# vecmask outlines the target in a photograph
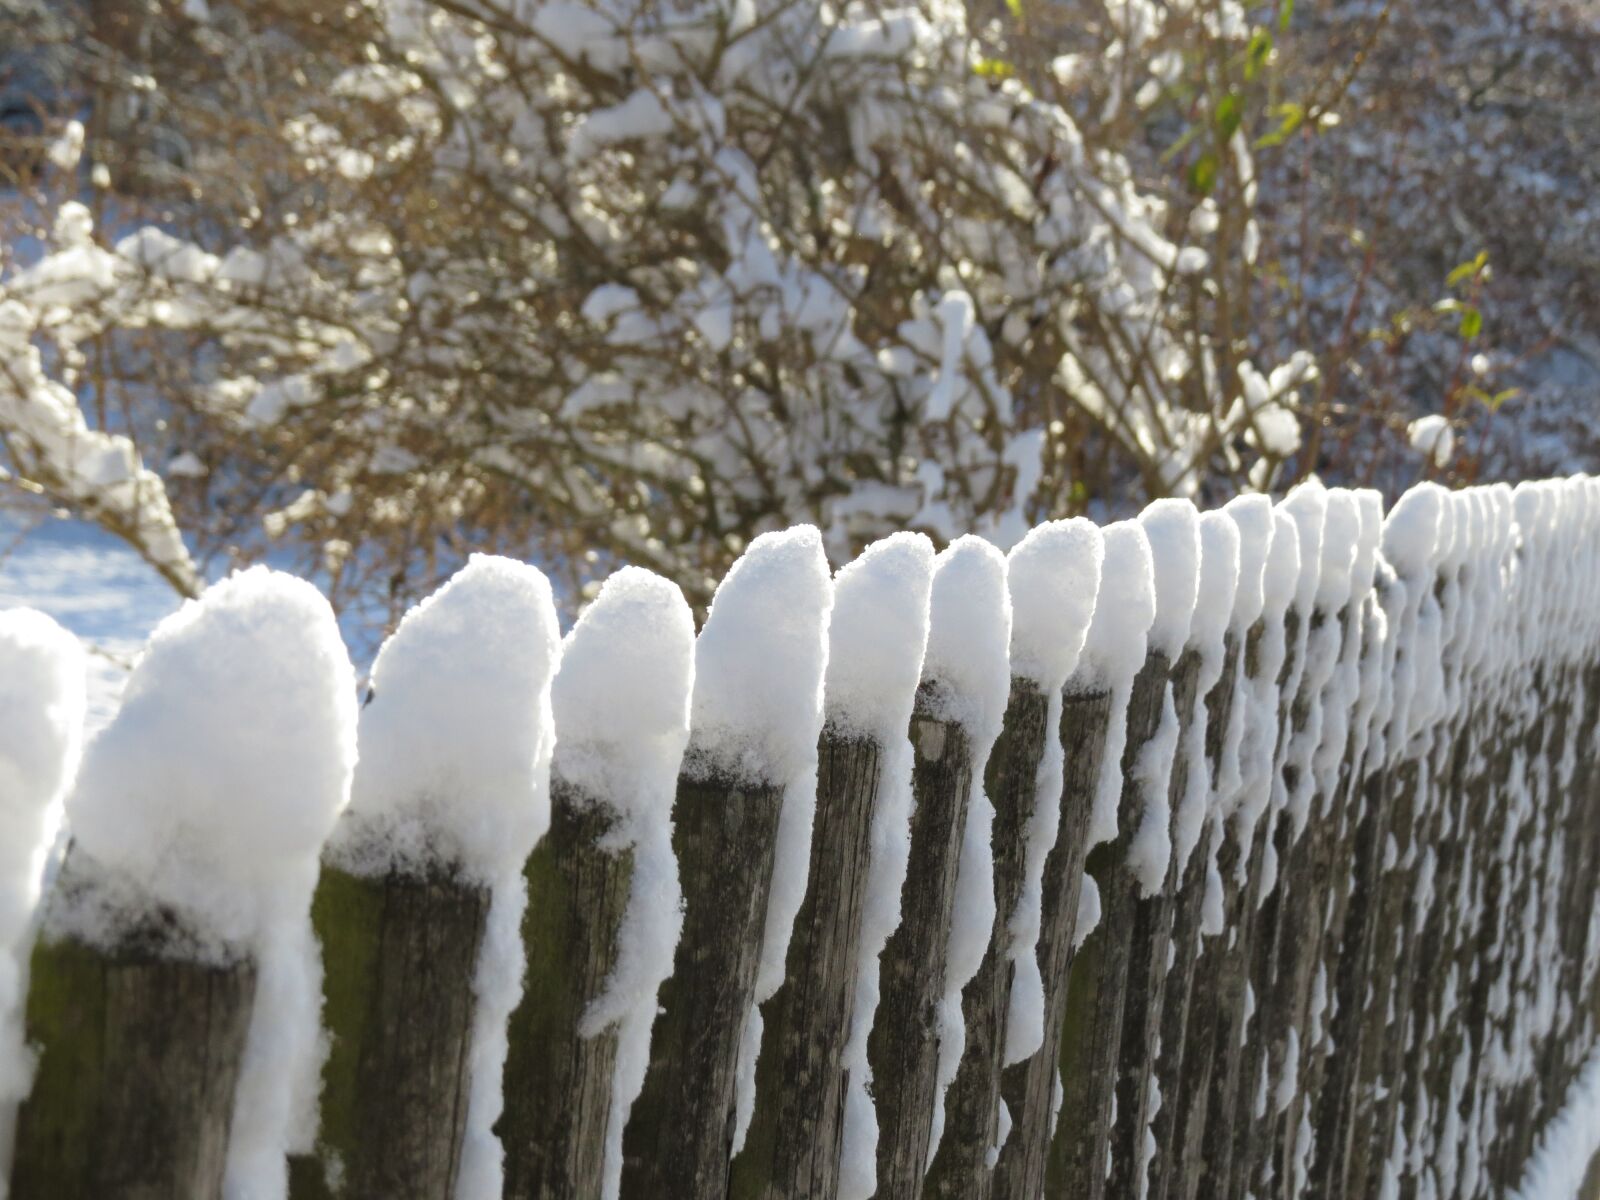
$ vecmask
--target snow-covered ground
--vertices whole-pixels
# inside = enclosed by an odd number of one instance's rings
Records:
[[[0,609],[23,605],[43,610],[85,641],[89,649],[89,732],[99,731],[114,712],[129,667],[156,623],[180,604],[173,589],[129,548],[103,532],[82,523],[56,520],[32,531],[0,513]]]

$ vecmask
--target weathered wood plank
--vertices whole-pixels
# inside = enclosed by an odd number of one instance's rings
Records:
[[[844,1099],[843,1052],[850,1033],[861,928],[871,854],[870,828],[881,775],[883,750],[874,739],[841,732],[829,725],[820,737],[817,797],[807,888],[789,946],[784,984],[762,1008],[764,1036],[757,1068],[755,1107],[742,1152],[733,1160],[729,1195],[739,1200],[834,1196],[838,1188]]]
[[[913,809],[908,872],[901,899],[902,923],[889,940],[880,958],[880,1006],[867,1045],[879,1126],[877,1171],[879,1200],[918,1200],[929,1158],[933,1099],[937,1083],[939,1005],[943,992],[948,935],[973,771],[971,741],[962,725],[933,715],[932,694],[923,686],[909,727],[913,751]]]
[[[221,1193],[234,1096],[255,992],[256,968],[243,957],[224,961],[203,953],[176,914],[158,909],[126,928],[108,948],[52,928],[52,916],[77,906],[122,905],[131,894],[126,883],[107,893],[99,867],[79,851],[70,851],[47,905],[45,932],[32,954],[26,1017],[27,1040],[40,1050],[33,1089],[18,1111],[9,1191],[14,1200],[105,1200],[112,1197],[175,1197],[215,1200]]]
[[[1185,1085],[1184,1062],[1189,1036],[1189,1018],[1202,942],[1201,926],[1213,840],[1225,837],[1225,831],[1208,813],[1205,826],[1187,864],[1175,895],[1171,943],[1174,948],[1173,964],[1163,1002],[1159,1040],[1154,1068],[1163,1103],[1150,1122],[1156,1150],[1150,1166],[1146,1192],[1148,1200],[1163,1200],[1168,1195],[1182,1195],[1186,1175],[1192,1168],[1184,1156],[1185,1141],[1204,1092],[1190,1093]],[[1236,694],[1236,674],[1242,649],[1234,632],[1226,635],[1220,677],[1203,699],[1205,727],[1205,768],[1208,774],[1207,806],[1216,800],[1212,793]]]
[[[472,1032],[474,974],[488,908],[487,889],[464,883],[444,869],[427,877],[396,873],[371,878],[358,876],[324,862],[312,905],[312,921],[324,959],[324,1023],[331,1045],[322,1073],[319,1133],[314,1157],[293,1160],[290,1193],[296,1200],[340,1196],[381,1196],[422,1200],[447,1200],[453,1194],[465,1125],[468,1079],[465,1065]]]
[[[910,822],[910,860],[901,897],[901,922],[880,956],[880,997],[877,1019],[867,1040],[867,1059],[872,1065],[872,1089],[878,1112],[878,1196],[885,1200],[918,1200],[927,1168],[939,1063],[939,1001],[942,997],[952,908],[973,775],[971,740],[961,724],[933,716],[933,695],[923,687],[910,722],[914,808]]]
[[[630,895],[634,856],[618,839],[624,818],[605,800],[588,795],[556,774],[551,785],[551,826],[523,868],[529,896],[521,927],[527,963],[523,994],[509,1020],[507,1057],[502,1075],[504,1108],[495,1128],[505,1148],[505,1196],[510,1200],[551,1200],[600,1194],[618,1040],[614,1027],[589,1038],[580,1034],[580,1022],[591,1003],[601,995],[619,954],[619,936]]]
[[[946,1096],[944,1133],[925,1182],[925,1195],[946,1200],[987,1200],[993,1184],[991,1149],[997,1145],[1000,1086],[1011,986],[1011,968],[1007,957],[1009,923],[1024,889],[1028,829],[1037,801],[1038,773],[1048,731],[1049,698],[1030,680],[1013,676],[1001,732],[984,769],[986,792],[996,811],[991,840],[994,863],[995,921],[979,969],[962,993],[965,1039],[962,1057]]]
[[[782,788],[767,782],[735,779],[697,763],[692,744],[675,800],[673,841],[684,898],[684,927],[675,953],[673,974],[661,987],[646,1077],[624,1133],[621,1195],[628,1200],[715,1200],[725,1195],[732,1142],[739,1042],[751,1008],[770,891]]]
[[[1047,1177],[1048,1194],[1099,1199],[1106,1191],[1124,1008],[1132,949],[1133,911],[1138,884],[1126,867],[1126,855],[1143,815],[1143,798],[1134,773],[1138,757],[1159,726],[1173,665],[1163,653],[1151,652],[1133,681],[1126,712],[1126,743],[1122,757],[1123,785],[1118,803],[1118,837],[1090,850],[1085,868],[1099,890],[1102,906],[1101,922],[1081,944],[1068,979],[1059,1061],[1063,1093],[1058,1135],[1053,1141]]]
[[[1043,1045],[1033,1057],[1004,1070],[1001,1093],[1013,1118],[1013,1129],[996,1166],[994,1188],[995,1200],[1035,1200],[1043,1191],[1054,1122],[1062,1027],[1092,811],[1112,715],[1112,701],[1109,692],[1075,690],[1070,680],[1063,701],[1059,732],[1065,759],[1058,840],[1045,860],[1039,960],[1045,995]]]
[[[1136,1195],[1146,1190],[1150,1157],[1146,1142],[1155,1098],[1151,1084],[1155,1069],[1155,1053],[1161,1033],[1166,985],[1172,963],[1172,931],[1175,918],[1175,894],[1179,879],[1175,854],[1170,856],[1160,889],[1148,897],[1136,888],[1130,895],[1129,960],[1121,1029],[1115,1119],[1111,1139],[1112,1163],[1106,1191],[1112,1196]],[[1187,784],[1188,762],[1183,749],[1190,723],[1205,719],[1196,694],[1201,661],[1197,650],[1186,649],[1171,671],[1172,700],[1180,723],[1168,783],[1169,845],[1174,839],[1172,830]]]

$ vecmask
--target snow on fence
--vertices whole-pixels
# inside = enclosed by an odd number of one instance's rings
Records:
[[[1303,485],[1278,504],[1247,496],[1205,515],[1176,500],[1102,529],[1080,519],[1040,526],[1006,555],[971,537],[937,554],[919,534],[886,538],[830,578],[814,529],[759,537],[722,583],[700,636],[677,588],[644,570],[619,571],[561,640],[548,583],[533,567],[482,557],[408,615],[380,652],[358,720],[353,670],[324,600],[308,585],[259,568],[220,583],[158,628],[112,725],[80,754],[82,660],[75,642],[38,613],[0,612],[0,1192],[15,1197],[371,1197],[886,1198],[1496,1196],[1583,1174],[1600,1060],[1600,481],[1579,479],[1451,492],[1422,484],[1384,514],[1376,494]],[[71,841],[46,871],[63,813]]]

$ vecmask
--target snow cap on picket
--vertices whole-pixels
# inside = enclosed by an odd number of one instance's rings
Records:
[[[976,741],[999,731],[1009,693],[1009,648],[1013,620],[1006,580],[1006,560],[999,550],[982,538],[966,534],[953,542],[936,558],[931,597],[931,620],[922,678],[938,686],[937,716],[963,724]]]
[[[873,543],[835,575],[824,693],[827,720],[842,730],[867,734],[886,744],[904,738],[927,641],[935,554],[931,542],[924,534],[899,532]]]
[[[1334,488],[1327,492],[1324,524],[1321,542],[1321,561],[1315,605],[1328,612],[1335,613],[1348,604],[1361,531],[1361,513],[1355,493],[1343,488]]]
[[[1104,557],[1104,545],[1100,528],[1084,517],[1049,522],[1034,528],[1008,553],[1007,576],[1013,613],[1010,654],[1012,674],[1036,681],[1045,691],[1057,691],[1076,668],[1095,607]]]
[[[1308,615],[1317,598],[1321,569],[1321,560],[1327,505],[1327,488],[1313,476],[1297,485],[1278,506],[1294,523],[1297,535],[1299,552],[1299,567],[1293,597],[1294,607]]]
[[[550,686],[559,657],[559,630],[549,583],[538,568],[507,558],[476,553],[446,584],[408,611],[379,651],[370,676],[372,693],[359,721],[359,754],[349,810],[336,835],[336,853],[354,869],[366,873],[447,865],[487,884],[511,864],[520,865],[549,824],[547,765],[553,736],[549,713]]]
[[[1300,578],[1300,535],[1296,523],[1278,506],[1273,509],[1272,537],[1263,577],[1263,616],[1270,620],[1281,620],[1295,597],[1297,585]]]
[[[675,779],[687,740],[693,679],[695,631],[692,613],[677,585],[643,568],[625,567],[608,577],[562,644],[560,666],[551,688],[557,738],[552,772],[593,799],[601,800],[625,814],[670,807]],[[652,780],[654,791],[640,785]]]
[[[1110,524],[1103,529],[1104,555],[1100,586],[1078,673],[1086,687],[1112,689],[1120,682],[1129,685],[1145,659],[1150,630],[1156,611],[1154,576],[1150,543],[1140,522],[1129,520]]]
[[[76,842],[91,858],[128,876],[152,896],[184,913],[198,933],[231,941],[255,934],[281,887],[297,894],[347,797],[356,751],[355,677],[332,611],[315,586],[259,565],[228,577],[159,623],[129,680],[120,711],[88,749],[77,788],[68,801],[67,814]]]
[[[1220,656],[1223,639],[1234,613],[1236,592],[1239,584],[1241,541],[1239,528],[1226,513],[1215,511],[1201,515],[1199,528],[1202,551],[1200,561],[1196,604],[1191,622],[1189,645]]]
[[[1381,493],[1371,488],[1361,488],[1354,491],[1359,516],[1359,531],[1356,552],[1352,569],[1352,599],[1358,601],[1366,596],[1372,588],[1383,522],[1383,501]]]
[[[1138,517],[1150,544],[1155,596],[1155,617],[1149,632],[1149,647],[1175,661],[1187,641],[1198,592],[1200,554],[1199,517],[1194,505],[1186,499],[1164,498],[1151,503]]]
[[[1384,556],[1403,580],[1415,580],[1431,572],[1438,539],[1440,522],[1447,492],[1438,484],[1426,482],[1413,486],[1397,500],[1384,521],[1382,532],[1382,548]],[[1518,491],[1518,501],[1524,495],[1534,495]],[[1524,506],[1518,503],[1519,518]]]
[[[748,780],[787,784],[814,754],[820,721],[832,585],[820,534],[815,527],[807,525],[757,536],[719,584],[696,645],[689,768],[723,772]]]
[[[1220,511],[1234,523],[1238,531],[1238,556],[1239,566],[1230,626],[1236,631],[1247,630],[1261,615],[1264,603],[1264,575],[1272,540],[1273,512],[1271,501],[1259,492],[1234,497]]]

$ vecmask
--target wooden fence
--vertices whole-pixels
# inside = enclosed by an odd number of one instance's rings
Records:
[[[1207,515],[1170,500],[1102,531],[1080,520],[1043,526],[1006,557],[968,538],[940,554],[905,534],[817,587],[815,535],[752,548],[715,601],[692,666],[682,660],[647,753],[596,733],[595,711],[636,705],[682,658],[693,630],[670,602],[631,626],[605,593],[568,640],[554,699],[548,828],[521,864],[521,989],[506,1011],[494,1132],[505,1156],[491,1187],[508,1197],[797,1198],[1487,1197],[1509,1192],[1600,1033],[1600,487],[1584,479],[1454,492],[1419,486],[1384,516],[1374,494],[1303,487],[1277,505],[1248,497]],[[51,914],[130,902],[103,864],[74,844],[44,899],[22,1019],[37,1060],[9,1142],[13,1199],[222,1196],[235,1091],[258,993],[256,951],[205,952],[182,902],[150,904],[108,938]],[[320,1134],[291,1154],[290,1195],[442,1198],[483,1192],[460,1182],[470,1144],[485,956],[509,953],[494,925],[498,883],[446,857],[373,869],[330,849],[308,906],[324,964]],[[599,1018],[625,976],[641,997]],[[373,713],[391,699],[380,662]]]

